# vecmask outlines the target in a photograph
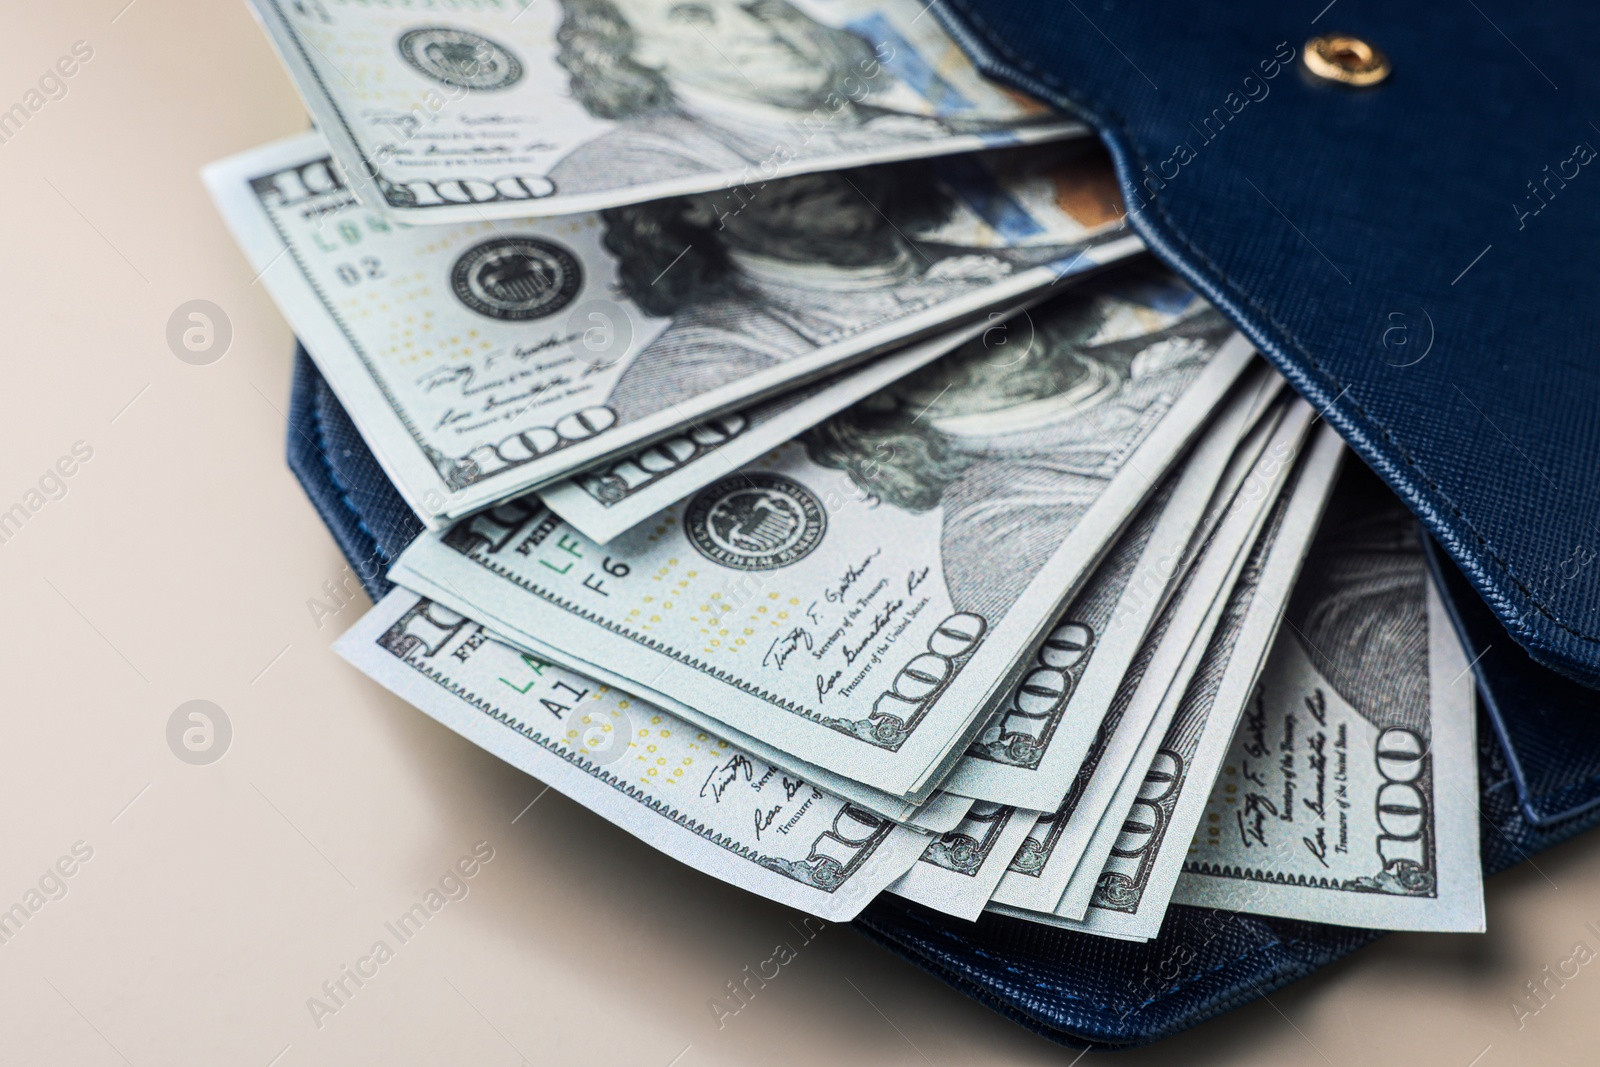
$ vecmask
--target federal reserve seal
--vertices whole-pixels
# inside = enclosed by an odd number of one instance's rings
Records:
[[[522,64],[506,47],[472,32],[445,27],[425,27],[408,31],[399,38],[398,47],[401,57],[418,72],[445,85],[474,91],[489,91],[507,88],[520,80],[523,74]]]
[[[558,245],[540,238],[517,236],[491,239],[466,250],[455,263],[451,279],[455,295],[464,305],[483,315],[502,320],[518,321],[537,319],[557,313],[569,305],[582,287],[582,268],[575,255]]]
[[[821,502],[810,490],[792,479],[772,473],[756,472],[731,476],[701,491],[690,503],[683,518],[686,535],[697,551],[717,564],[740,570],[765,570],[785,567],[809,555],[821,541],[828,521]]]

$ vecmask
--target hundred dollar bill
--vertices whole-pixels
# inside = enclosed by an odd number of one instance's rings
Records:
[[[974,804],[973,800],[938,791],[923,801],[915,802],[877,790],[798,759],[788,753],[732,729],[692,707],[682,706],[673,709],[684,721],[704,731],[714,733],[749,756],[778,768],[794,778],[801,778],[853,805],[913,829],[931,833],[942,833],[954,830]],[[637,689],[626,680],[541,642],[522,637],[513,642],[501,637],[501,641],[537,660],[561,666],[574,673],[628,695]],[[412,593],[433,600],[442,589],[412,574],[405,579]]]
[[[929,795],[1044,637],[1046,625],[1251,359],[1252,347],[1172,275],[1153,269],[1092,283],[1035,313],[1038,341],[1017,360],[972,343],[867,399],[603,549],[539,506],[515,503],[467,520],[444,536],[421,536],[394,566],[393,576],[482,619],[514,640],[544,642],[671,708],[691,707],[813,765],[917,803]]]
[[[976,921],[1038,813],[1003,805],[982,802],[975,804],[958,826],[932,841],[909,871],[888,887],[888,891],[949,915],[971,921]]]
[[[744,203],[728,192],[617,208],[598,215],[419,228],[396,226],[357,203],[317,134],[307,134],[207,167],[205,181],[248,257],[403,497],[430,528],[623,454],[698,422],[778,393],[1126,256],[1143,246],[1125,227],[1117,203],[1077,196],[1111,180],[1104,158],[1070,145],[788,178]]]
[[[1247,706],[1185,856],[1173,898],[1177,902],[1342,925],[1404,930],[1483,931],[1485,922],[1478,831],[1473,679],[1463,652],[1426,570],[1414,518],[1368,469],[1350,464],[1313,545],[1259,686]]]
[[[1221,594],[1213,598],[1202,624],[1189,640],[1181,664],[1167,683],[1159,685],[1159,702],[1131,757],[1119,756],[1120,774],[1096,824],[1069,826],[1069,835],[1083,852],[1053,912],[1059,918],[1083,920],[1098,887],[1100,874],[1115,852],[1126,845],[1123,833],[1147,788],[1146,774],[1157,762],[1156,755],[1200,668],[1206,664],[1214,635],[1226,619],[1229,608],[1240,602],[1239,583],[1254,581],[1252,568],[1272,544],[1275,516],[1287,505],[1288,495],[1299,473],[1293,466],[1300,452],[1301,438],[1296,438],[1280,469],[1280,476],[1269,492],[1261,495],[1245,541],[1230,555],[1233,560],[1220,587]],[[1303,430],[1309,422],[1310,407],[1297,400],[1290,405]],[[1084,830],[1091,833],[1086,844],[1079,846],[1075,835]]]
[[[1278,497],[1226,601],[1221,617],[1168,722],[1153,724],[1138,758],[1123,780],[1132,803],[1108,810],[1096,835],[1110,834],[1113,844],[1102,852],[1091,847],[1051,920],[1066,920],[1073,929],[1127,939],[1148,939],[1158,934],[1184,857],[1239,716],[1259,678],[1297,576],[1336,480],[1344,448],[1336,433],[1325,424],[1318,429],[1283,494]],[[1062,919],[1075,912],[1081,919]],[[1087,881],[1093,890],[1079,889]]]
[[[587,537],[603,544],[724,475],[728,475],[819,422],[968,341],[979,338],[992,347],[1012,343],[1011,312],[990,312],[986,317],[895,352],[811,386],[802,387],[747,409],[690,424],[680,433],[616,461],[537,491],[543,502]],[[1017,333],[1026,334],[1026,323],[1017,323]]]
[[[1189,541],[1242,438],[1264,414],[1284,380],[1262,362],[1246,374],[1184,461],[1145,502],[1140,512],[1057,622],[1024,676],[942,786],[945,791],[1047,813],[1059,808],[1179,567]]]
[[[759,895],[837,922],[850,919],[923,853],[929,838],[842,801],[665,712],[511,648],[472,620],[398,589],[373,608],[335,647],[358,669],[449,728],[683,863]]]
[[[924,832],[943,833],[955,829],[973,805],[972,799],[937,791],[924,801],[914,802],[875,789],[803,761],[786,752],[730,728],[691,706],[674,708],[683,719],[698,728],[718,735],[740,750],[795,777],[802,778],[833,795],[890,820]],[[603,668],[590,665],[551,646],[525,637],[511,643],[501,636],[500,640],[536,659],[561,666],[596,682],[629,694],[637,687]],[[412,592],[430,600],[439,594],[439,588],[413,574],[405,578]]]
[[[445,5],[352,3],[347,0],[250,0],[282,60],[364,204],[408,224],[556,216],[735,186],[759,197],[765,183],[785,175],[1085,135],[1085,127],[983,79],[918,0],[698,0],[483,0]]]
[[[960,823],[974,803],[971,799],[937,791],[923,802],[913,802],[872,788],[797,759],[790,754],[734,730],[689,706],[675,709],[684,720],[699,729],[714,733],[751,757],[784,771],[852,804],[913,829],[936,834],[951,831]],[[595,668],[548,645],[525,639],[513,643],[500,636],[500,641],[537,660],[558,665],[599,685],[608,685],[627,695],[632,692],[626,681],[601,668]],[[430,599],[431,583],[413,576],[407,578],[414,594]]]
[[[1084,854],[1097,844],[1096,829],[1123,795],[1124,779],[1153,723],[1168,713],[1198,661],[1199,650],[1221,613],[1220,601],[1243,565],[1244,557],[1284,479],[1313,412],[1301,401],[1292,399],[1252,432],[1234,457],[1194,538],[1198,546],[1184,565],[1125,674],[1062,804],[1039,820],[1013,860],[994,895],[994,904],[1043,912],[1055,911],[1074,877],[1089,876],[1091,886],[1100,863],[1086,869]]]

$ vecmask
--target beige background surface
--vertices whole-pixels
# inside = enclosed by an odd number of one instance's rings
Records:
[[[0,44],[0,111],[82,39],[94,56],[0,151],[0,342],[0,510],[17,501],[78,440],[94,455],[0,552],[0,907],[10,906],[79,840],[94,854],[0,952],[0,1064],[201,1065],[623,1063],[643,1065],[1068,1063],[1075,1055],[1032,1036],[840,927],[828,929],[720,1031],[706,1003],[747,965],[766,958],[797,916],[682,868],[408,709],[333,657],[329,642],[366,607],[363,599],[319,629],[306,601],[344,578],[344,562],[282,461],[292,336],[228,238],[196,175],[201,164],[305,127],[305,112],[239,0],[98,0],[9,6]],[[1600,1011],[1600,966],[1586,967],[1519,1029],[1509,1004],[1542,967],[1565,959],[1600,914],[1600,839],[1591,834],[1490,882],[1488,936],[1394,936],[1311,979],[1122,1063],[1503,1064],[1594,1063]],[[464,900],[450,905],[319,1029],[305,1003],[368,947],[458,857],[485,840],[495,851]],[[164,341],[169,313],[195,297],[221,304],[235,329],[226,358],[205,368],[179,362]],[[224,707],[235,733],[220,763],[190,767],[167,749],[165,725],[178,704],[200,697]]]

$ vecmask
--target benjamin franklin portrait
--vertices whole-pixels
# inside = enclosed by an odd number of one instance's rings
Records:
[[[1020,269],[1048,263],[1077,251],[1074,244],[976,250],[925,238],[957,207],[929,163],[919,161],[791,177],[759,186],[656,201],[603,211],[606,247],[618,257],[618,289],[646,313],[673,321],[625,370],[607,402],[622,418],[639,417],[951,298],[989,285]]]
[[[1168,275],[1148,275],[1092,284],[1031,312],[1035,337],[1019,351],[973,342],[854,406],[802,436],[807,455],[816,463],[841,470],[881,505],[922,512],[942,507],[945,574],[955,609],[979,613],[992,622],[1004,614],[1123,465],[1125,458],[1197,375],[1230,332],[1225,320]],[[1158,331],[1098,340],[1109,309],[1132,302],[1184,306],[1177,320]]]
[[[591,115],[619,123],[615,129],[575,149],[549,173],[560,189],[609,188],[618,173],[642,173],[659,180],[716,170],[739,171],[796,156],[842,153],[881,145],[886,138],[917,140],[943,137],[966,122],[993,122],[993,115],[966,120],[934,117],[933,104],[897,82],[865,38],[818,22],[785,0],[560,0],[564,18],[557,32],[557,60],[568,73],[571,94]]]

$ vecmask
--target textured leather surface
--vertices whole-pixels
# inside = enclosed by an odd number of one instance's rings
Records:
[[[1289,5],[1267,0],[1198,5],[1184,0],[941,0],[935,8],[989,73],[1084,117],[1109,142],[1137,228],[1156,252],[1230,316],[1418,514],[1532,658],[1592,686],[1600,684],[1600,248],[1600,131],[1585,110],[1600,85],[1592,44],[1600,38],[1600,8],[1593,4],[1433,3],[1402,5],[1364,0]],[[1297,58],[1309,36],[1335,30],[1364,37],[1389,54],[1394,74],[1381,85],[1359,91],[1313,81]]]
[[[1129,1047],[1169,1036],[1302,977],[1378,937],[1379,933],[1174,906],[1158,938],[1145,945],[1111,941],[987,914],[976,925],[954,920],[885,894],[855,923],[858,930],[1002,1014],[1054,1040],[1076,1046]],[[1499,871],[1600,821],[1600,737],[1594,729],[1573,730],[1584,708],[1559,704],[1563,692],[1592,695],[1530,662],[1499,655],[1516,648],[1450,563],[1436,556],[1441,580],[1458,616],[1468,620],[1462,636],[1467,647],[1486,652],[1476,663],[1480,684],[1498,687],[1484,699],[1478,728],[1483,858],[1486,871]],[[422,528],[384,475],[341,406],[302,349],[297,358],[288,433],[288,462],[374,600],[391,589],[383,571]],[[1475,623],[1463,610],[1478,607]]]

